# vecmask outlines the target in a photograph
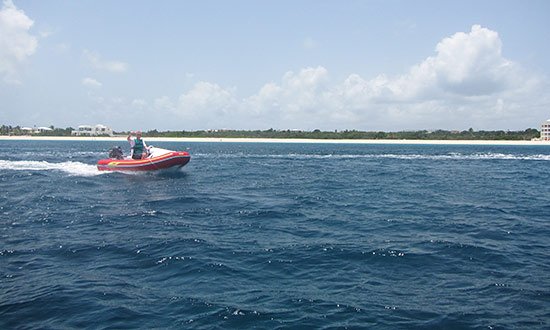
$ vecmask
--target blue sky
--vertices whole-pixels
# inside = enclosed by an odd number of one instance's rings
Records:
[[[522,129],[536,127],[550,116],[550,39],[550,1],[318,1],[102,1],[19,1],[3,0],[0,11],[0,125],[75,127],[82,124],[106,124],[116,130],[278,129],[367,130],[459,129]]]

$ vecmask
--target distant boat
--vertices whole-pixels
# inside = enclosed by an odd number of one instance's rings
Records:
[[[133,159],[129,157],[123,158],[121,153],[113,153],[114,149],[111,150],[110,154],[110,158],[102,159],[98,161],[97,166],[98,170],[103,171],[152,171],[164,169],[182,167],[190,161],[190,153],[183,151],[175,151],[154,147],[149,147],[150,156],[144,159]]]

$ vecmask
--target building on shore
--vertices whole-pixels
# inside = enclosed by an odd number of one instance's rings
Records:
[[[550,141],[550,119],[548,119],[541,124],[541,127],[540,140],[545,141]]]
[[[49,132],[53,130],[51,127],[38,127],[34,126],[36,127],[22,127],[21,130],[22,131],[26,134],[37,134],[42,133]]]
[[[28,135],[32,134],[34,130],[34,129],[30,127],[23,127],[22,126],[21,131]]]
[[[82,125],[78,126],[77,130],[73,130],[71,134],[71,135],[76,136],[94,136],[105,135],[112,136],[114,131],[110,128],[104,125],[99,124],[94,126],[88,125]]]

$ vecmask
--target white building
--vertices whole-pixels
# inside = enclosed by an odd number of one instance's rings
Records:
[[[27,134],[37,134],[52,131],[53,129],[49,127],[22,127],[21,130]]]
[[[90,136],[107,135],[112,136],[114,131],[110,128],[104,125],[99,124],[94,126],[88,125],[82,125],[78,126],[78,129],[72,131],[71,135],[80,136]]]
[[[541,124],[541,127],[540,140],[545,141],[550,141],[550,119]]]
[[[32,134],[34,130],[33,128],[29,127],[23,127],[22,126],[21,131],[25,132],[25,134]]]
[[[53,129],[49,127],[38,127],[36,132],[39,133],[41,133],[53,131]]]

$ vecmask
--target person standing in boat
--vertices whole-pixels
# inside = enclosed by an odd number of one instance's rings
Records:
[[[147,157],[148,155],[148,148],[145,142],[141,138],[142,136],[141,131],[137,131],[136,133],[135,131],[135,139],[132,139],[132,133],[134,132],[130,132],[127,138],[128,142],[130,143],[131,149],[131,155],[133,159],[143,159]]]

